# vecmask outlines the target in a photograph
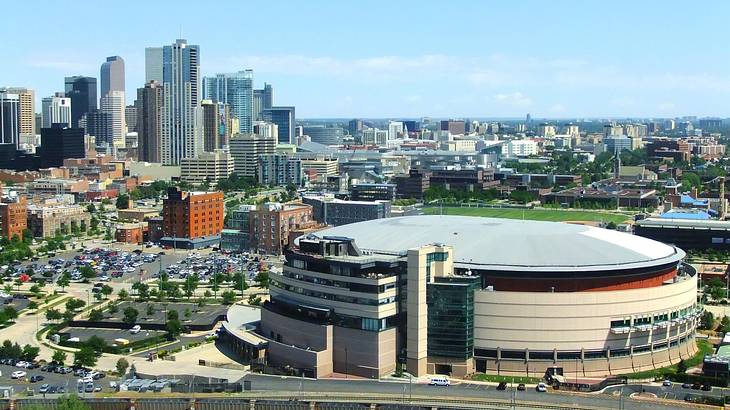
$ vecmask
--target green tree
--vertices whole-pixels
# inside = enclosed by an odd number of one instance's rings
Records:
[[[129,362],[123,357],[117,361],[116,366],[117,373],[120,377],[121,376],[125,375],[127,370],[129,366]]]
[[[74,298],[72,298],[67,301],[65,305],[67,311],[72,311],[74,312],[82,308],[86,305],[86,302],[80,299]]]
[[[72,394],[67,396],[61,396],[58,400],[56,408],[58,410],[91,410],[91,407],[83,401],[75,394]]]
[[[714,330],[715,325],[714,323],[715,319],[713,314],[709,311],[704,311],[704,312],[701,318],[700,324],[700,328],[706,330]]]
[[[18,318],[18,311],[12,306],[7,306],[2,310],[2,314],[1,316],[7,321],[13,321]]]
[[[124,317],[123,318],[124,323],[133,324],[137,321],[139,314],[138,310],[131,306],[128,306],[130,307],[125,308],[123,312]]]
[[[68,272],[64,271],[59,277],[57,280],[56,284],[60,287],[61,287],[62,291],[65,291],[65,287],[69,286],[70,282],[70,277]]]
[[[236,296],[235,292],[231,290],[227,290],[223,292],[222,293],[222,303],[228,305],[232,304],[235,302]]]
[[[244,292],[248,287],[247,283],[246,282],[244,274],[240,271],[238,271],[233,275],[232,279],[233,283],[233,287],[241,292],[241,296],[243,296]]]
[[[258,287],[266,289],[268,289],[269,285],[269,272],[266,270],[260,270],[254,279],[254,280],[258,285]]]
[[[154,315],[155,312],[154,305],[150,304],[147,304],[146,309],[146,314],[147,316],[151,316]]]
[[[720,323],[720,330],[725,333],[726,333],[730,332],[730,317],[724,315]]]
[[[183,326],[179,319],[179,313],[175,310],[171,310],[167,312],[166,329],[171,338],[174,338],[181,334],[184,330]]]
[[[106,284],[101,287],[100,294],[104,295],[105,298],[107,298],[112,294],[113,290],[113,288],[109,285]]]
[[[108,310],[111,315],[115,315],[118,311],[118,305],[114,303],[113,303],[109,305]]]
[[[34,361],[37,357],[40,351],[40,347],[33,346],[26,344],[23,348],[21,358],[26,361]]]
[[[123,301],[127,299],[129,295],[127,291],[124,289],[120,289],[118,293],[118,298]]]
[[[188,299],[193,295],[199,284],[199,277],[197,273],[192,274],[187,276],[183,284],[183,291]]]
[[[96,209],[93,203],[89,203],[87,206],[87,212],[91,213],[93,214],[96,210]]]
[[[83,265],[80,269],[79,267],[79,272],[83,278],[87,281],[95,278],[96,277],[96,273],[93,268],[87,265]]]
[[[686,373],[687,367],[687,366],[686,362],[682,359],[677,365],[677,371],[679,374],[683,374]]]
[[[47,308],[45,316],[48,321],[57,321],[62,319],[63,317],[61,313],[58,309],[52,308]]]
[[[73,362],[75,366],[84,367],[95,367],[97,360],[97,355],[95,351],[89,346],[83,345],[79,350],[74,353],[74,360]]]
[[[128,209],[129,207],[129,202],[130,198],[129,195],[125,194],[119,194],[116,200],[116,208],[119,209]]]
[[[92,309],[89,313],[89,321],[95,322],[99,322],[103,320],[104,318],[103,314],[100,310],[96,309]]]
[[[57,364],[64,364],[65,361],[67,357],[67,354],[63,351],[59,350],[55,350],[52,356],[52,361]]]
[[[99,336],[93,335],[83,345],[90,347],[99,357],[103,353],[108,346],[105,340]]]
[[[718,301],[722,299],[726,296],[726,289],[722,287],[716,287],[714,286],[710,288],[708,292],[710,296],[711,296],[713,300]]]

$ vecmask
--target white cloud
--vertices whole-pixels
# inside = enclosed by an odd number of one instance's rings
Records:
[[[486,97],[486,101],[493,101],[500,104],[518,107],[526,107],[530,106],[534,103],[531,98],[525,95],[520,92],[514,92],[507,94],[501,93],[495,94],[491,96]]]

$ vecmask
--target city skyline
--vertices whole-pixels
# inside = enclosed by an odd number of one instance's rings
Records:
[[[131,105],[136,89],[143,86],[145,48],[170,43],[179,36],[201,47],[201,75],[253,69],[256,89],[266,82],[277,88],[277,104],[297,107],[300,118],[499,117],[522,117],[529,111],[535,118],[620,117],[730,116],[724,102],[730,94],[730,61],[723,59],[725,30],[721,17],[730,6],[720,2],[708,4],[694,30],[674,30],[686,17],[684,8],[661,2],[593,4],[589,7],[569,1],[549,5],[531,1],[491,4],[467,2],[445,9],[433,2],[372,3],[372,7],[313,1],[303,8],[296,4],[256,4],[256,16],[243,28],[236,19],[249,5],[235,3],[225,15],[216,8],[201,7],[193,13],[164,1],[142,8],[125,5],[100,5],[83,1],[78,6],[79,21],[97,21],[101,15],[116,15],[81,44],[76,29],[56,30],[55,18],[63,13],[65,5],[49,2],[42,8],[19,3],[5,6],[9,14],[34,14],[36,31],[25,42],[5,42],[5,57],[14,63],[0,67],[1,85],[34,88],[37,102],[63,89],[65,76],[84,75],[98,78],[99,64],[111,55],[120,55],[126,62],[126,102]],[[0,28],[6,39],[19,30],[20,18]],[[167,18],[145,21],[144,17],[164,11]],[[276,30],[266,32],[271,20],[265,16],[277,19]],[[302,30],[308,24],[317,24],[317,30]],[[399,22],[395,24],[377,24],[384,20]],[[41,41],[52,36],[53,42]]]

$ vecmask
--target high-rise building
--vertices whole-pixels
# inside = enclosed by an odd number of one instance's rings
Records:
[[[125,110],[125,96],[123,91],[111,90],[107,94],[103,95],[100,101],[100,111],[110,114],[112,121],[112,141],[114,146],[119,147],[123,147],[126,133]]]
[[[317,143],[325,145],[337,145],[342,144],[344,135],[343,129],[339,127],[327,127],[320,125],[314,126],[303,126],[303,133],[308,136],[309,136],[311,141]]]
[[[52,124],[63,124],[68,127],[71,127],[71,102],[70,98],[66,98],[63,93],[57,93],[51,97],[46,97],[42,99],[42,124],[43,128],[51,128]]]
[[[253,111],[253,117],[255,121],[262,120],[262,110],[271,108],[273,105],[273,89],[271,85],[265,83],[263,89],[258,89],[254,90]]]
[[[65,93],[66,97],[70,98],[72,107],[71,114],[71,122],[73,127],[78,127],[81,119],[85,114],[97,109],[97,81],[95,77],[75,76],[70,77],[65,77]]]
[[[178,39],[174,44],[164,46],[162,54],[163,80],[163,94],[161,156],[162,163],[168,165],[178,165],[182,158],[193,158],[203,152],[203,132],[202,128],[203,118],[201,105],[200,49],[198,45],[189,45],[185,39]]]
[[[214,183],[223,178],[227,178],[233,173],[234,161],[228,151],[217,149],[211,152],[204,152],[195,158],[183,158],[181,161],[181,180],[189,183],[198,184],[207,182]]]
[[[275,142],[278,138],[278,127],[276,124],[269,122],[259,121],[254,124],[254,134],[266,138],[273,138]]]
[[[349,120],[348,126],[349,134],[352,136],[356,136],[361,135],[364,128],[363,120],[359,119],[354,119],[350,121]]]
[[[295,107],[291,106],[281,106],[279,107],[272,107],[268,109],[263,109],[262,114],[263,120],[269,122],[276,124],[278,127],[278,144],[296,144],[295,126],[296,128]]]
[[[255,134],[239,134],[233,136],[230,140],[229,147],[231,155],[234,160],[234,173],[242,177],[257,178],[258,157],[261,155],[274,154],[276,151],[276,145],[277,141],[275,137],[266,137]]]
[[[398,121],[389,121],[388,126],[388,140],[393,140],[399,138],[404,132],[404,126],[402,122]]]
[[[19,96],[20,110],[19,132],[21,137],[34,137],[36,133],[35,120],[35,95],[34,90],[20,87],[9,87],[5,89],[5,91],[12,94],[16,94]]]
[[[207,152],[213,152],[214,150],[222,148],[227,145],[231,135],[231,126],[229,105],[221,103],[217,103],[210,100],[202,100],[201,105],[203,110],[204,150]]]
[[[95,137],[96,144],[102,146],[112,146],[114,141],[113,132],[113,119],[111,113],[102,111],[97,109],[95,109],[87,113],[79,120],[80,128],[84,128],[86,134]]]
[[[465,120],[443,120],[440,124],[440,129],[443,131],[447,131],[451,134],[456,135],[465,134]]]
[[[133,132],[137,132],[137,105],[129,105],[125,107],[125,121],[127,128],[127,132],[129,133]]]
[[[145,83],[149,83],[151,80],[161,84],[163,83],[163,47],[147,47],[145,50]]]
[[[138,116],[137,123],[139,160],[142,161],[158,163],[161,162],[161,149],[163,97],[162,85],[156,81],[147,82],[146,86],[137,90],[137,112]]]
[[[9,93],[4,91],[0,91],[0,143],[5,144],[14,144],[17,148],[20,138],[20,98],[18,94]]]
[[[218,74],[213,77],[206,77],[203,79],[204,83],[204,98],[217,103],[227,104],[230,108],[231,113],[239,122],[238,133],[248,133],[252,132],[253,115],[253,70],[246,70],[234,73],[226,74]]]
[[[293,184],[297,186],[302,186],[302,160],[282,153],[274,153],[276,154],[259,155],[258,160],[258,181],[259,185],[278,186]]]
[[[109,56],[101,66],[100,73],[100,80],[101,84],[100,89],[100,96],[103,97],[111,91],[118,91],[125,92],[125,67],[124,60],[119,56]]]
[[[49,128],[43,128],[41,131],[41,146],[39,150],[41,161],[44,167],[59,167],[63,165],[63,160],[70,158],[85,158],[84,129],[67,127],[66,124],[55,123]]]

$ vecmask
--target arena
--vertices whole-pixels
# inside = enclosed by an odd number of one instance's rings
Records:
[[[701,309],[697,303],[697,280],[694,270],[682,262],[685,254],[681,249],[637,236],[593,227],[560,223],[453,216],[412,216],[369,221],[331,228],[298,239],[287,253],[283,272],[271,275],[271,300],[265,304],[256,334],[266,342],[266,359],[271,366],[289,365],[317,378],[337,372],[376,378],[389,374],[402,362],[411,374],[449,374],[460,377],[476,371],[501,374],[541,376],[547,371],[586,376],[629,373],[668,366],[696,353],[694,335]]]

